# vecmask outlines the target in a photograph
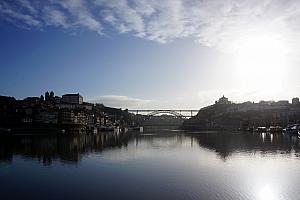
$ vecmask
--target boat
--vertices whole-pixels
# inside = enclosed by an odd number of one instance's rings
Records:
[[[113,132],[115,129],[115,127],[111,126],[103,126],[99,128],[100,132]]]
[[[9,128],[0,128],[0,135],[6,135],[11,133],[11,129]]]
[[[267,132],[267,128],[265,127],[257,127],[256,132],[263,133],[263,132]]]
[[[282,133],[283,130],[282,127],[278,126],[270,126],[267,131],[270,133]]]
[[[291,124],[293,125],[289,125],[286,127],[286,131],[285,132],[289,134],[296,134],[294,135],[298,134],[296,135],[300,134],[299,131],[300,133],[300,124]]]

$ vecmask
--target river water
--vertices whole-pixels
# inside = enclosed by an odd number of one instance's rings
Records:
[[[226,200],[232,199],[251,200],[255,199],[260,200],[300,200],[300,140],[295,136],[280,134],[251,133],[218,132],[186,133],[172,131],[151,131],[141,134],[122,134],[106,133],[101,135],[87,136],[61,136],[57,137],[35,136],[0,137],[0,199],[133,199],[150,199],[183,199]]]

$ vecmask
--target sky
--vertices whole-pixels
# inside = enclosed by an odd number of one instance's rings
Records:
[[[30,96],[38,96],[51,89],[58,95],[78,92],[84,96],[85,101],[103,103],[109,106],[133,109],[197,109],[212,104],[220,97],[224,95],[234,102],[291,99],[300,95],[300,48],[300,0],[163,0],[42,0],[0,0],[0,95],[15,96],[18,100]]]

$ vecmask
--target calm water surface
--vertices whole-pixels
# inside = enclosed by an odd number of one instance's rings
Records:
[[[300,139],[293,136],[280,134],[238,133],[226,133],[222,132],[194,134],[162,131],[163,132],[147,132],[143,134],[107,134],[92,136],[60,137],[40,137],[26,136],[0,137],[0,199],[152,199],[213,199],[218,200],[241,199],[274,200],[285,199],[300,200]]]

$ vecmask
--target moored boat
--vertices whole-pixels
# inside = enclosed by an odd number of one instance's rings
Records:
[[[300,124],[291,124],[293,125],[288,125],[285,130],[287,130],[285,132],[289,134],[299,134],[300,128]]]
[[[256,132],[261,132],[259,133],[266,132],[267,132],[267,128],[265,127],[257,127]]]
[[[282,127],[278,126],[270,126],[267,131],[270,133],[282,133],[283,130]]]
[[[11,129],[9,128],[0,128],[0,135],[6,135],[11,133]]]

